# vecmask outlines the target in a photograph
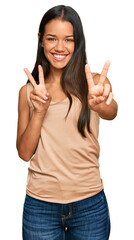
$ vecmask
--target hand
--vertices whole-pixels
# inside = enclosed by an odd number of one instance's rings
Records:
[[[28,69],[25,68],[24,70],[29,80],[33,86],[34,88],[32,92],[30,94],[30,98],[34,107],[35,112],[40,113],[44,115],[46,112],[50,104],[51,98],[49,95],[45,86],[44,76],[42,66],[40,65],[38,66],[39,76],[39,84],[36,84],[36,82],[31,74]]]
[[[103,69],[100,75],[99,80],[97,85],[95,85],[91,72],[90,68],[88,64],[85,65],[85,69],[86,77],[88,85],[88,99],[89,107],[93,110],[98,112],[100,107],[101,102],[102,103],[106,103],[109,106],[112,101],[113,97],[113,93],[111,91],[111,86],[108,80],[107,79],[107,74],[110,64],[110,63],[108,60],[104,65]]]

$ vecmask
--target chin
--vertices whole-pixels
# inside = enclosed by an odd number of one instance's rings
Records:
[[[68,62],[67,63],[63,63],[51,64],[50,62],[51,67],[58,70],[62,70],[67,66]]]

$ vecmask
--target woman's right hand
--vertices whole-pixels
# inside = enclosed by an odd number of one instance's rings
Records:
[[[31,101],[34,107],[34,111],[37,113],[38,113],[43,116],[44,116],[50,104],[51,98],[51,97],[47,91],[45,84],[43,70],[41,65],[38,66],[39,76],[39,84],[37,84],[33,77],[27,68],[24,69],[25,72],[29,80],[33,86],[34,88],[32,92],[31,90],[30,97]]]

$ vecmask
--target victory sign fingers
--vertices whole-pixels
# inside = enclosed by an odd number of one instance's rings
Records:
[[[37,102],[46,103],[47,99],[48,101],[49,95],[46,88],[44,79],[44,75],[43,70],[41,65],[38,66],[39,78],[39,83],[38,85],[32,75],[26,67],[24,70],[30,82],[34,88],[30,95],[31,100],[34,101],[34,105],[35,105],[35,101]],[[37,106],[37,103],[36,104]]]
[[[113,98],[113,95],[111,91],[111,87],[110,83],[107,78],[107,74],[110,66],[110,61],[106,61],[102,70],[101,75],[97,74],[95,78],[93,80],[93,76],[91,72],[90,68],[88,64],[85,65],[85,71],[88,87],[88,96],[89,106],[91,107],[101,103],[104,101],[106,101],[106,104],[110,104]]]
[[[90,67],[87,63],[85,66],[85,72],[88,85],[88,87],[89,89],[93,87],[94,87],[94,82],[91,71]]]
[[[27,68],[25,68],[24,71],[26,74],[29,80],[35,89],[36,85],[37,86],[36,82],[31,74]]]
[[[106,61],[106,63],[105,63],[101,73],[100,78],[98,84],[99,85],[103,85],[107,76],[108,71],[110,66],[110,61]]]
[[[29,80],[35,89],[37,86],[37,84],[32,75],[26,67],[24,70]],[[42,84],[43,86],[43,83],[45,88],[45,84],[43,70],[41,65],[38,66],[39,78],[39,84]]]
[[[45,86],[44,75],[43,70],[41,65],[38,66],[39,78],[39,83],[43,85],[43,83],[45,88]]]

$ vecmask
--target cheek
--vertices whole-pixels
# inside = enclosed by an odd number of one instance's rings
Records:
[[[46,53],[50,51],[54,46],[54,43],[51,43],[51,44],[47,42],[44,42],[42,47],[44,48],[44,52],[46,52]]]
[[[75,45],[73,44],[66,44],[64,45],[66,49],[70,54],[71,55],[73,55],[75,47]]]
[[[50,48],[48,44],[46,44],[48,43],[44,44],[43,49],[44,47],[44,52],[48,52]]]
[[[72,48],[70,49],[71,57],[72,57],[74,53],[74,48]]]
[[[44,54],[46,57],[49,55],[50,49],[46,44],[43,48]]]
[[[75,45],[76,44],[72,44],[71,49],[70,50],[72,54],[74,53]]]

